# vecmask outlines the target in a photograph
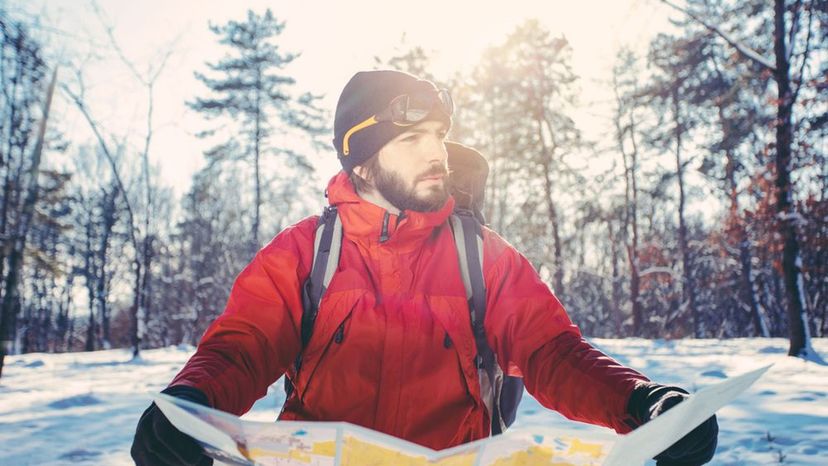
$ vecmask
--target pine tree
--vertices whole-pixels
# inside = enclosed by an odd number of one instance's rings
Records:
[[[164,263],[170,272],[161,275],[169,277],[168,281],[159,285],[158,297],[175,311],[164,314],[165,326],[169,333],[168,339],[174,343],[197,344],[199,338],[212,320],[222,312],[221,305],[226,302],[233,279],[244,265],[247,245],[238,243],[238,238],[246,232],[242,229],[241,214],[237,207],[240,202],[240,193],[232,188],[239,184],[240,176],[234,170],[224,170],[220,174],[217,166],[208,166],[195,174],[191,188],[182,201],[184,214],[175,227],[175,232],[170,239],[167,253],[163,257],[175,257],[177,261]]]
[[[236,161],[248,161],[253,168],[253,211],[251,230],[251,245],[254,250],[258,248],[262,206],[267,183],[263,174],[264,156],[278,154],[285,176],[283,182],[296,183],[295,177],[306,177],[313,169],[307,157],[286,145],[273,143],[274,136],[288,135],[309,137],[314,145],[321,146],[318,137],[327,131],[321,112],[314,104],[320,98],[309,93],[296,94],[294,90],[295,80],[285,70],[299,55],[283,51],[274,41],[284,31],[285,23],[277,20],[269,9],[261,16],[249,10],[245,21],[230,21],[222,26],[211,25],[210,30],[220,38],[220,43],[230,48],[230,54],[215,63],[208,63],[209,73],[195,73],[196,78],[211,91],[208,97],[199,97],[188,105],[209,118],[225,117],[229,124],[224,128],[211,129],[200,135],[218,140],[217,144],[205,152],[209,164]]]

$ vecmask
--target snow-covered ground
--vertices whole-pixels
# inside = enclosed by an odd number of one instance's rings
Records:
[[[140,361],[131,361],[129,352],[121,350],[66,354],[33,354],[7,357],[0,385],[0,465],[85,464],[117,465],[131,463],[128,452],[136,422],[148,403],[148,392],[161,390],[185,362],[194,348],[170,348],[144,352]],[[771,464],[828,465],[828,367],[786,356],[787,341],[780,339],[693,340],[672,341],[632,339],[620,340],[597,339],[592,342],[622,362],[643,372],[656,381],[684,386],[691,391],[774,362],[774,367],[745,394],[719,412],[720,432],[718,452],[712,464]],[[543,408],[530,396],[522,402],[518,426],[542,425],[575,429],[599,429],[595,427],[570,422]],[[273,421],[284,396],[281,385],[277,383],[245,418]],[[828,339],[814,340],[814,348],[824,356],[828,355]]]

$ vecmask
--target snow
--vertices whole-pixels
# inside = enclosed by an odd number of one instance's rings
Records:
[[[137,420],[149,403],[149,392],[161,391],[194,351],[190,346],[172,346],[164,349],[144,351],[140,359],[131,362],[129,350],[112,350],[87,353],[53,354],[34,354],[7,356],[0,387],[0,465],[32,465],[81,464],[130,465],[129,449]],[[736,401],[719,411],[720,434],[718,451],[712,465],[774,464],[825,465],[828,441],[828,366],[787,356],[787,339],[692,340],[595,339],[594,344],[623,363],[642,371],[655,381],[683,386],[692,391],[770,363],[775,364],[768,373]],[[572,422],[542,407],[528,395],[522,403],[516,426],[541,425],[579,430],[604,429]],[[268,395],[257,403],[246,418],[267,421],[275,419],[284,396],[280,382],[270,388]],[[813,339],[812,346],[819,353],[828,355],[828,339]]]

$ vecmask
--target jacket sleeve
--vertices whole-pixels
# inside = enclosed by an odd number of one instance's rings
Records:
[[[312,254],[315,219],[311,217],[283,231],[264,247],[236,278],[224,311],[209,327],[201,339],[196,351],[169,386],[187,385],[198,389],[205,393],[212,407],[238,415],[247,411],[288,368],[294,361],[301,348],[300,325],[302,312],[301,287],[309,273]]]
[[[484,229],[484,266],[487,291],[487,311],[485,324],[488,340],[503,368],[510,375],[522,376],[527,389],[543,406],[557,411],[570,419],[610,427],[620,433],[630,432],[636,425],[625,408],[632,391],[638,384],[649,380],[643,375],[622,365],[593,347],[583,339],[579,330],[571,321],[563,307],[526,258],[491,231]]]

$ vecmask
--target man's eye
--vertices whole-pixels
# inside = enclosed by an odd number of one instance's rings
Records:
[[[407,142],[413,142],[417,139],[417,135],[411,135],[403,138],[402,141]]]

